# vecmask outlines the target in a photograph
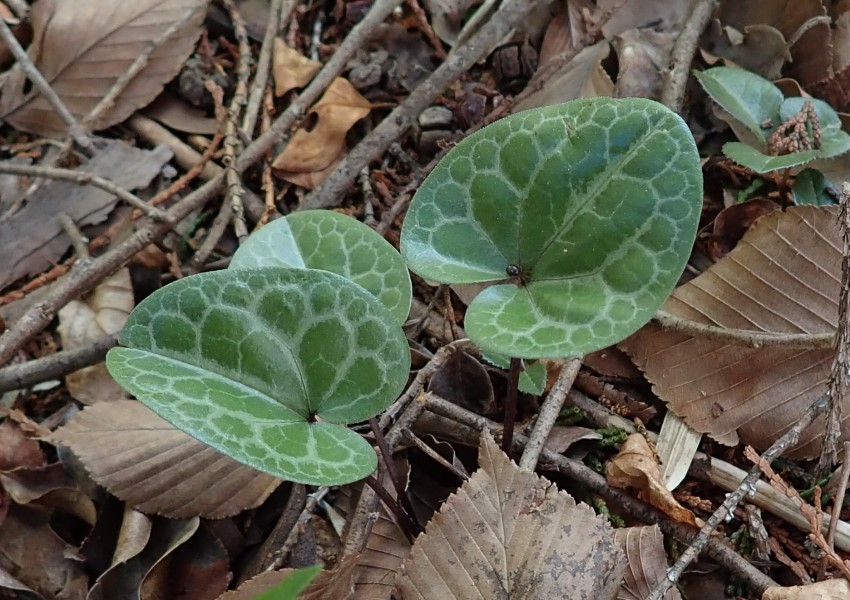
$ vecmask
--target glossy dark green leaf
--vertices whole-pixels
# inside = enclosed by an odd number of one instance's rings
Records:
[[[361,287],[338,275],[311,269],[267,268],[211,272],[184,278],[154,293],[134,310],[118,341],[125,347],[110,350],[106,363],[113,377],[151,409],[182,430],[239,461],[281,478],[308,484],[333,485],[358,480],[375,470],[376,456],[369,444],[342,424],[361,421],[377,414],[395,400],[406,383],[410,359],[406,339],[389,311]]]
[[[402,230],[401,252],[411,269],[425,278],[446,283],[496,282],[512,276],[513,283],[493,285],[478,295],[467,309],[465,326],[469,336],[487,352],[530,358],[581,355],[618,342],[645,323],[666,298],[683,270],[693,242],[702,201],[702,181],[699,157],[692,137],[683,120],[663,106],[650,100],[594,98],[519,113],[492,124],[460,142],[424,181],[412,202]]]
[[[412,296],[410,279],[405,263],[395,248],[370,227],[344,214],[326,210],[309,210],[295,213],[271,222],[250,236],[234,254],[230,268],[273,267],[286,267],[320,269],[339,274],[364,287],[390,310],[398,323],[403,323],[408,316]]]

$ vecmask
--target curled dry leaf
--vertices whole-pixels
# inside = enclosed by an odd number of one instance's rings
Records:
[[[272,61],[272,73],[275,84],[275,96],[279,97],[294,89],[305,87],[321,67],[321,63],[305,57],[297,51],[289,46],[280,38],[275,38],[274,43]]]
[[[70,423],[53,433],[52,442],[69,446],[91,474],[93,479],[112,493],[140,510],[175,518],[202,516],[209,518],[223,518],[257,506],[280,484],[279,480],[237,462],[179,430],[137,401],[122,400],[94,405],[83,410]]]
[[[108,335],[116,334],[121,330],[134,306],[134,294],[128,268],[123,268],[106,279],[84,300],[72,300],[58,312],[59,324],[58,329],[64,350],[70,350],[85,346]],[[125,392],[111,377],[102,363],[83,368],[66,376],[66,384],[71,395],[77,400],[85,404],[120,399],[126,397]]]
[[[82,3],[57,0],[42,0],[34,4],[32,14],[34,39],[28,51],[30,58],[74,116],[82,121],[127,71],[139,55],[145,53],[156,38],[191,10],[193,14],[172,36],[153,51],[146,67],[132,80],[113,105],[92,124],[95,131],[122,121],[154,99],[177,73],[190,54],[199,35],[206,10],[206,0],[139,0],[132,2],[115,2],[111,0],[88,0]],[[40,135],[60,137],[68,127],[29,81],[21,66],[15,65],[4,80],[0,102],[0,116],[15,127]]]
[[[665,578],[668,567],[666,554],[663,544],[663,537],[658,525],[615,529],[615,538],[625,552],[628,566],[624,575],[623,582],[617,596],[617,600],[644,600],[661,580]],[[673,586],[664,596],[664,600],[681,600],[681,596],[677,588]]]
[[[850,585],[846,579],[835,579],[815,583],[803,586],[781,587],[772,587],[767,589],[762,596],[762,600],[844,600],[850,596]]]
[[[369,114],[372,105],[346,80],[337,77],[314,106],[306,119],[315,119],[315,124],[311,129],[301,128],[295,132],[283,152],[276,157],[272,167],[284,178],[289,174],[309,173],[326,169],[345,149],[345,136],[355,123]]]
[[[763,451],[794,424],[807,407],[825,392],[834,352],[830,349],[753,348],[688,336],[649,324],[621,344],[645,373],[660,398],[692,428],[730,446],[741,441]],[[834,333],[837,328],[841,254],[837,207],[798,206],[762,217],[732,252],[701,275],[675,290],[663,308],[668,312],[703,324],[773,333]],[[818,454],[823,428],[823,417],[804,431],[790,456],[794,458],[811,458]],[[843,439],[850,439],[850,410],[844,407],[841,423]]]
[[[399,589],[406,600],[460,598],[470,599],[511,598],[515,600],[546,598],[592,598],[602,600],[615,598],[624,567],[623,553],[615,544],[612,527],[584,504],[577,505],[570,496],[536,474],[521,471],[496,445],[488,432],[482,433],[478,469],[444,504],[415,542],[399,579]]]
[[[677,521],[699,527],[703,524],[691,511],[681,506],[673,497],[671,493],[664,485],[659,465],[654,452],[642,434],[635,433],[629,436],[622,446],[619,452],[606,466],[606,478],[612,487],[637,489],[641,498]]]
[[[88,579],[81,562],[72,558],[76,550],[60,538],[50,527],[51,512],[12,504],[0,530],[0,550],[3,571],[14,574],[16,582],[4,576],[0,581],[0,588],[19,589],[21,584],[44,598],[84,598],[88,585]]]

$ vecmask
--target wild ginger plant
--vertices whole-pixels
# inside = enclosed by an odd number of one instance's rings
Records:
[[[310,211],[272,222],[246,241],[228,270],[190,276],[165,286],[136,306],[118,340],[123,347],[111,349],[106,362],[112,376],[149,408],[183,431],[240,462],[287,480],[314,485],[337,485],[361,479],[376,470],[377,458],[372,446],[345,424],[363,421],[379,413],[397,398],[407,381],[410,359],[408,344],[400,326],[410,307],[410,280],[397,251],[371,229],[349,217],[325,211]]]
[[[470,338],[486,353],[511,356],[511,368],[506,413],[506,448],[510,443],[511,414],[521,359],[579,356],[618,343],[647,322],[667,298],[684,269],[695,238],[702,201],[702,177],[699,157],[692,135],[681,118],[657,102],[644,99],[591,98],[518,113],[486,127],[458,143],[424,181],[412,201],[402,229],[401,252],[411,270],[426,279],[448,284],[491,283],[468,306],[464,324]]]

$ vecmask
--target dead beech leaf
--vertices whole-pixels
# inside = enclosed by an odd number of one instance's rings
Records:
[[[641,498],[654,506],[678,522],[682,522],[698,527],[702,524],[691,511],[681,506],[673,497],[671,493],[664,485],[660,468],[655,455],[643,435],[636,433],[629,436],[623,444],[619,452],[606,466],[606,479],[612,487],[637,489]]]
[[[577,505],[569,495],[536,474],[521,471],[496,445],[489,433],[484,432],[479,450],[479,469],[444,504],[415,542],[399,579],[398,587],[405,599],[477,599],[510,598],[514,600],[548,598],[590,598],[605,600],[616,597],[624,567],[622,551],[615,545],[612,527],[585,504]]]
[[[220,124],[216,119],[208,117],[200,110],[191,105],[186,101],[168,92],[163,92],[150,104],[143,111],[144,115],[161,123],[174,130],[202,135],[213,135],[219,130]]]
[[[108,335],[117,334],[123,327],[134,306],[134,294],[128,268],[123,268],[104,280],[85,300],[72,300],[58,312],[59,324],[58,329],[64,350],[70,350],[84,346]],[[125,393],[109,374],[103,362],[70,373],[65,379],[69,392],[77,400],[85,404],[121,399],[126,397]]]
[[[21,468],[39,468],[47,463],[38,441],[29,436],[19,423],[10,417],[0,422],[0,472]]]
[[[275,96],[279,97],[294,89],[305,87],[322,66],[320,62],[306,58],[296,50],[290,47],[280,38],[275,38],[272,59],[272,74],[275,84]]]
[[[0,485],[12,500],[21,506],[27,504],[44,508],[57,509],[62,512],[74,515],[89,525],[94,525],[97,519],[97,509],[92,499],[81,490],[77,482],[60,463],[54,463],[38,469],[18,469],[8,472],[0,473]]]
[[[41,0],[33,6],[32,16],[34,39],[27,53],[74,116],[81,120],[92,110],[156,37],[191,10],[193,14],[177,32],[153,51],[147,65],[130,83],[117,99],[114,105],[92,124],[93,130],[103,129],[122,121],[154,99],[177,73],[190,54],[199,35],[206,10],[206,0],[140,0],[132,2],[115,2],[111,0],[88,0],[82,3],[57,0]],[[65,123],[31,83],[20,66],[16,64],[5,79],[0,100],[0,116],[15,127],[40,135],[59,137],[68,130]]]
[[[806,408],[824,393],[834,354],[831,349],[751,348],[670,332],[650,323],[621,344],[647,376],[659,397],[692,428],[730,446],[742,441],[762,451],[767,448],[797,421]],[[797,206],[762,217],[727,256],[698,277],[674,291],[664,308],[667,312],[702,323],[740,329],[780,333],[835,333],[837,323],[841,246],[836,207]],[[820,451],[823,417],[805,431],[789,455],[794,458],[812,458]],[[850,439],[850,411],[845,406],[841,422],[842,439]]]
[[[666,577],[668,567],[666,554],[663,544],[663,537],[658,525],[651,525],[615,529],[615,538],[626,554],[627,564],[623,583],[617,595],[617,600],[644,600],[662,579]],[[677,588],[673,586],[664,596],[664,600],[681,600],[681,596]]]
[[[86,408],[69,423],[52,434],[50,441],[70,447],[96,481],[116,496],[143,511],[175,518],[202,516],[209,518],[223,518],[257,506],[280,484],[279,480],[237,462],[179,430],[137,401],[122,400],[113,402],[101,403]]]
[[[670,32],[660,32],[650,29],[642,28],[628,30],[614,38],[613,45],[619,60],[619,70],[615,87],[616,98],[637,97],[656,98],[660,97],[662,82],[662,72],[666,72],[675,38]]]
[[[802,586],[782,587],[773,587],[769,588],[763,593],[762,600],[844,600],[850,597],[850,585],[846,579],[833,579]]]
[[[345,148],[345,138],[347,133],[355,123],[369,114],[372,105],[344,78],[336,78],[320,99],[313,107],[306,119],[315,118],[315,125],[309,131],[303,127],[295,132],[283,152],[276,157],[272,166],[285,177],[285,173],[308,173],[326,168]]]

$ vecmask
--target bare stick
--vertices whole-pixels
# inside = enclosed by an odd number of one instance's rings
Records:
[[[827,542],[830,548],[834,549],[835,536],[838,525],[848,482],[850,479],[850,442],[843,442],[843,461],[841,473],[835,495],[833,499],[833,508],[827,534]]]
[[[25,388],[41,382],[62,377],[69,373],[101,361],[108,350],[116,345],[116,336],[106,336],[84,347],[55,353],[44,357],[21,363],[8,366],[0,370],[0,394],[12,390]]]
[[[677,37],[672,51],[670,71],[662,89],[661,103],[676,113],[681,111],[685,88],[693,58],[696,51],[699,38],[708,23],[718,3],[718,0],[695,0],[691,13],[685,23],[684,27]]]
[[[766,347],[775,347],[809,349],[820,349],[833,347],[835,337],[832,333],[816,334],[807,334],[773,333],[728,328],[700,323],[659,310],[652,319],[666,329],[697,337],[703,337],[714,340],[742,346],[755,348]]]
[[[254,77],[249,93],[241,128],[242,135],[247,139],[252,138],[266,88],[270,71],[274,40],[284,23],[288,20],[295,7],[295,0],[288,0],[286,10],[283,9],[284,0],[272,0],[269,9],[267,25],[258,58]]]
[[[108,180],[88,172],[59,168],[17,164],[5,161],[0,163],[0,173],[30,176],[48,179],[71,181],[82,184],[88,184],[114,195],[128,204],[143,211],[148,216],[156,220],[165,221],[168,217],[166,212],[145,202],[140,198]]]
[[[144,51],[138,56],[130,66],[115,82],[107,93],[82,121],[82,126],[87,130],[96,128],[97,121],[109,110],[113,107],[119,96],[123,93],[133,80],[148,64],[153,53],[183,28],[190,19],[200,10],[206,9],[197,5],[186,11],[164,31],[148,44]]]
[[[529,0],[506,0],[490,20],[464,45],[456,46],[443,63],[347,155],[325,181],[304,200],[300,209],[325,208],[336,205],[363,167],[385,151],[406,132],[420,113],[436,99],[445,89],[483,57],[494,45],[527,16],[533,2]]]
[[[589,491],[602,497],[608,502],[642,522],[658,524],[663,532],[689,544],[696,538],[697,532],[691,527],[675,522],[655,508],[631,496],[623,490],[613,488],[607,484],[605,478],[580,462],[544,449],[541,456],[543,462],[582,485]],[[715,539],[710,539],[707,546],[708,554],[759,592],[778,584],[755,568],[746,560],[720,541]],[[428,410],[434,413],[456,421],[477,431],[487,430],[497,436],[501,430],[500,425],[437,396],[430,393],[425,396]],[[520,448],[528,441],[523,435],[517,435],[515,445]],[[470,445],[476,445],[478,440],[469,440]]]
[[[752,492],[761,474],[760,466],[754,465],[735,491],[729,494],[725,500],[705,523],[691,544],[679,557],[667,573],[666,577],[660,581],[652,591],[646,600],[662,600],[668,590],[676,584],[684,571],[705,547],[713,532],[735,508],[745,496]],[[767,450],[762,455],[763,460],[769,464],[795,443],[801,434],[826,408],[825,398],[821,398],[810,406],[796,423]]]
[[[190,260],[189,273],[195,273],[200,272],[205,263],[214,250],[225,233],[232,219],[233,215],[227,202],[223,202],[205,238],[201,245]]]
[[[411,544],[420,530],[412,520],[410,516],[376,479],[374,476],[367,476],[364,481],[375,494],[376,494],[395,517],[400,525],[408,540]]]
[[[562,368],[556,381],[540,409],[534,426],[519,462],[519,467],[524,470],[532,472],[535,470],[540,454],[555,423],[569,391],[578,373],[582,363],[581,359],[576,358],[567,361]]]
[[[89,240],[83,235],[79,228],[70,216],[64,212],[60,212],[57,217],[63,229],[70,239],[72,245],[77,256],[77,264],[81,264],[81,262],[87,262],[91,259],[87,245]]]
[[[517,410],[518,382],[522,367],[522,360],[519,358],[511,357],[508,375],[507,388],[504,411],[504,425],[502,442],[501,446],[503,451],[510,456],[513,443],[513,436]]]
[[[835,355],[828,384],[828,395],[827,416],[823,441],[817,468],[818,475],[823,476],[830,470],[837,456],[837,443],[842,434],[840,425],[842,408],[848,396],[848,378],[850,374],[850,300],[850,235],[850,183],[844,182],[840,199],[839,221],[843,244],[841,268],[842,272],[838,311],[838,329],[835,339]]]
[[[6,0],[5,4],[9,6],[14,12],[17,17],[21,20],[25,20],[29,14],[30,8],[28,4],[23,0]]]
[[[89,151],[93,149],[92,141],[83,128],[31,60],[3,19],[0,19],[0,37],[15,57],[23,71],[34,85],[53,108],[59,116],[68,126],[70,135],[79,146]]]
[[[402,511],[406,513],[410,521],[413,522],[414,516],[414,512],[406,493],[405,483],[392,458],[392,450],[388,445],[379,426],[376,418],[372,417],[369,421],[375,439],[393,486],[395,489],[397,498]],[[414,524],[413,531],[415,535],[417,528]]]

